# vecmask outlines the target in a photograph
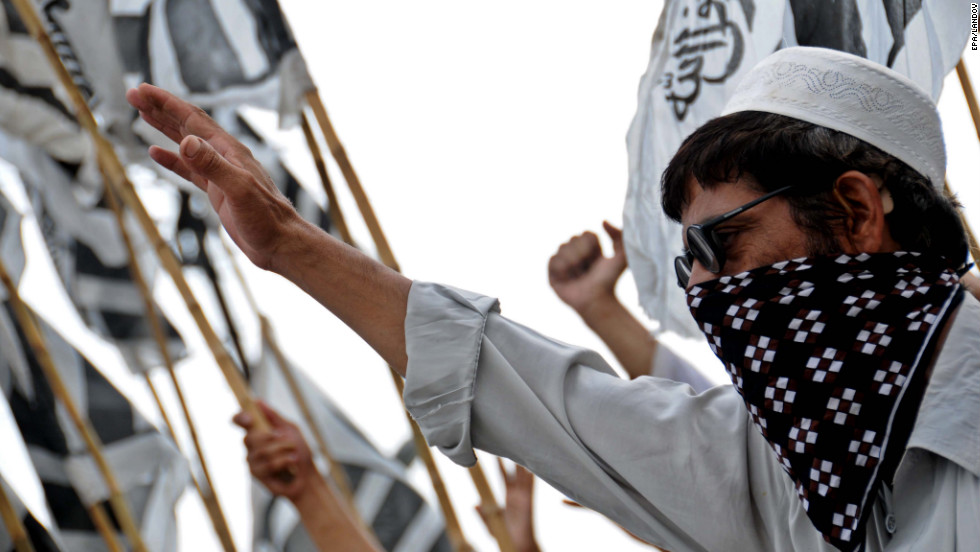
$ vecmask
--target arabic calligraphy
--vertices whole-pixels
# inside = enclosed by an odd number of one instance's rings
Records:
[[[682,28],[673,38],[670,53],[672,70],[664,72],[660,84],[666,91],[666,100],[671,104],[678,121],[684,121],[691,105],[697,101],[703,85],[723,83],[737,71],[742,61],[745,47],[742,32],[736,23],[729,19],[727,0],[697,0],[692,14],[692,5],[683,9],[680,23]]]

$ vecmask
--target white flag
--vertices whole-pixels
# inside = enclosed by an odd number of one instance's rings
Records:
[[[630,266],[637,285],[641,305],[648,316],[659,323],[658,331],[671,331],[689,338],[701,335],[688,310],[684,295],[677,287],[673,259],[681,253],[682,241],[680,225],[666,218],[660,206],[660,177],[683,140],[700,126],[719,115],[742,76],[761,59],[779,48],[799,45],[827,47],[847,51],[886,65],[911,78],[937,100],[946,74],[955,66],[969,34],[969,21],[962,3],[936,0],[667,0],[654,36],[649,64],[639,86],[638,108],[627,135],[629,162],[629,184],[624,210],[624,241]]]

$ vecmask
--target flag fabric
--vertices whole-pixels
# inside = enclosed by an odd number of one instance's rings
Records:
[[[75,119],[70,108],[70,102],[57,82],[54,72],[36,41],[31,37],[10,0],[0,0],[0,98],[0,129],[43,148],[53,157],[63,162],[79,164],[91,156],[91,146]]]
[[[969,35],[968,22],[956,2],[937,0],[843,0],[831,2],[820,0],[667,0],[654,34],[649,65],[640,82],[637,111],[628,132],[629,184],[624,210],[624,242],[644,312],[659,324],[657,331],[669,331],[696,339],[701,334],[690,315],[683,295],[677,288],[672,259],[681,252],[682,239],[679,225],[665,217],[660,206],[660,176],[685,137],[712,118],[718,116],[741,77],[761,59],[779,48],[799,45],[827,47],[847,51],[888,66],[908,76],[937,100],[945,75],[955,66]]]
[[[130,74],[137,79],[155,84],[205,108],[227,105],[247,104],[277,110],[284,125],[293,125],[302,106],[303,94],[314,87],[296,43],[276,0],[116,0],[112,7],[121,48]]]
[[[41,18],[60,58],[97,119],[101,130],[118,146],[122,146],[127,158],[132,156],[145,157],[145,148],[132,133],[132,122],[138,118],[136,112],[130,107],[125,98],[124,68],[121,51],[115,36],[115,25],[109,9],[110,2],[99,0],[35,0]]]
[[[11,502],[16,515],[21,521],[35,552],[61,552],[65,550],[56,541],[45,527],[38,521],[30,510],[25,507],[11,487],[7,483],[0,475],[0,483],[6,496]],[[12,541],[6,527],[0,522],[0,552],[16,552]]]
[[[385,550],[403,552],[447,552],[452,549],[445,534],[443,520],[405,480],[405,466],[396,460],[384,457],[319,388],[295,367],[291,370],[297,379],[317,425],[336,460],[343,465],[354,494],[354,500],[361,517],[369,525]],[[258,482],[252,482],[255,548],[256,552],[314,552],[316,548],[301,525],[298,514],[287,499],[272,496]],[[255,393],[287,418],[298,424],[321,466],[326,467],[326,462],[319,455],[311,429],[304,421],[272,354],[266,349],[251,381]]]
[[[93,331],[116,344],[132,370],[143,371],[162,364],[162,359],[146,315],[144,301],[129,271],[129,258],[114,214],[104,203],[100,191],[93,193],[75,179],[78,167],[56,162],[40,149],[0,135],[0,156],[15,162],[27,187],[41,232],[57,271],[72,301],[85,322]],[[173,326],[164,319],[164,328],[170,354],[175,360],[185,353],[183,342]],[[147,255],[139,260],[143,275],[151,289],[156,266]],[[152,249],[141,241],[142,232],[129,225],[136,251],[148,252]]]
[[[22,218],[20,214],[0,191],[0,259],[16,285],[18,283],[25,264],[25,260],[21,232],[21,222]],[[0,289],[0,297],[5,297],[5,290]]]
[[[176,550],[175,504],[189,482],[189,470],[173,443],[156,430],[98,370],[55,331],[41,319],[45,341],[58,371],[83,415],[88,418],[104,445],[104,453],[120,484],[146,543],[152,552],[167,552]],[[56,400],[29,344],[18,326],[10,306],[5,302],[0,310],[0,334],[5,342],[16,342],[20,347],[1,351],[6,365],[27,367],[27,377],[22,382],[13,377],[5,381],[3,391],[41,482],[56,525],[67,550],[107,550],[85,508],[108,500],[107,489],[80,435]]]

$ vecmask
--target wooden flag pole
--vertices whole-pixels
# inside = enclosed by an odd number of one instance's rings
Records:
[[[106,542],[110,552],[126,552],[122,544],[119,539],[104,505],[100,504],[95,504],[86,508],[93,523],[99,533]]]
[[[122,238],[128,254],[130,274],[140,293],[153,336],[161,355],[165,368],[170,375],[181,405],[185,421],[189,429],[197,457],[207,483],[207,492],[202,487],[198,478],[192,471],[192,480],[209,516],[216,534],[226,552],[236,552],[228,524],[215,494],[209,470],[198,439],[196,430],[175,373],[175,367],[167,345],[166,335],[150,289],[139,266],[134,245],[124,222],[122,207],[112,190],[106,188],[105,195],[119,227]],[[156,402],[177,449],[182,450],[175,430],[148,371],[144,371],[143,376]]]
[[[305,98],[312,111],[330,151],[342,172],[377,248],[379,257],[383,264],[400,273],[400,269],[390,248],[379,222],[343,147],[333,127],[317,90],[315,88],[305,93]]]
[[[968,73],[964,63],[961,59],[956,66],[957,77],[960,82],[979,140],[980,138],[980,107]],[[970,246],[971,254],[975,262],[980,263],[980,246],[974,233],[968,223],[962,210],[960,216],[968,237]],[[947,180],[945,184],[945,190],[948,195],[952,194]]]
[[[256,314],[259,318],[263,339],[269,347],[283,376],[303,416],[313,435],[320,453],[329,465],[331,478],[340,493],[345,499],[353,515],[360,521],[362,525],[370,529],[363,521],[357,510],[352,489],[343,466],[332,453],[321,430],[317,424],[307,401],[296,379],[292,368],[285,357],[275,338],[269,319],[256,310]]]
[[[332,224],[336,227],[343,241],[349,245],[354,246],[354,243],[339,205],[338,200],[327,172],[326,165],[305,111],[301,118],[301,124],[308,147],[313,157],[315,165],[328,200],[328,211]]]
[[[7,529],[8,534],[16,552],[35,552],[33,545],[30,539],[21,519],[14,508],[12,502],[8,496],[2,483],[0,483],[0,517]]]
[[[111,144],[101,133],[97,123],[86,101],[65,67],[34,9],[30,0],[12,0],[27,29],[40,45],[61,83],[70,97],[79,123],[91,136],[100,164],[107,176],[107,182],[115,191],[129,210],[134,214],[153,247],[164,269],[169,274],[198,326],[228,384],[243,410],[251,414],[259,431],[266,431],[270,428],[268,422],[251,397],[248,387],[220,339],[212,328],[183,275],[180,263],[166,242],[162,237],[138,196]]]
[[[341,170],[375,243],[379,257],[384,265],[400,273],[400,269],[364,190],[330,121],[317,89],[306,92],[306,99],[312,110],[330,150]],[[503,514],[481,467],[478,463],[469,469],[489,522],[489,527],[502,552],[514,552],[515,548],[503,519]],[[418,450],[433,478],[433,484],[438,493],[440,487],[444,487],[427,444],[421,435],[421,431],[409,415]],[[393,370],[391,372],[400,396],[403,396],[403,383],[400,376]]]
[[[472,552],[473,548],[466,540],[451,500],[430,448],[417,424],[408,411],[404,411],[412,431],[413,440],[417,452],[426,468],[444,516],[447,535],[456,552]],[[389,367],[399,396],[404,397],[404,384],[400,375]],[[500,546],[502,552],[507,552],[503,545]],[[479,464],[470,469],[479,469]],[[483,493],[481,492],[481,504],[483,501]],[[501,539],[497,539],[499,544]],[[509,550],[513,551],[512,546]]]
[[[84,418],[57,370],[49,353],[39,326],[32,313],[20,297],[16,286],[6,269],[5,265],[0,260],[0,279],[7,290],[12,308],[52,391],[67,412],[73,424],[80,433],[91,456],[106,485],[109,495],[108,499],[116,518],[134,550],[138,552],[148,552],[122,490],[104,454],[101,441],[88,420]]]
[[[301,391],[290,366],[277,342],[270,323],[266,316],[261,313],[256,299],[246,281],[242,272],[235,259],[233,252],[223,238],[218,237],[250,307],[259,320],[263,339],[275,357],[276,363],[287,382],[290,391],[293,395],[306,422],[314,436],[319,451],[329,465],[331,476],[338,490],[346,501],[353,516],[373,534],[369,527],[363,521],[355,505],[352,489],[343,466],[335,458],[327,445],[325,437],[316,423],[309,405]]]

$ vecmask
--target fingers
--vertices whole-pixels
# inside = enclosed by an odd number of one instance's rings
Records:
[[[183,137],[189,134],[197,134],[207,139],[220,132],[224,132],[220,128],[203,110],[167,91],[144,82],[136,88],[127,91],[126,96],[127,101],[140,112],[141,117],[147,122],[162,132],[174,141],[179,143]]]
[[[196,136],[188,135],[180,143],[180,161],[196,176],[216,184],[227,193],[236,188],[229,185],[248,181],[249,174],[233,164],[206,141]]]
[[[596,235],[591,232],[585,232],[560,246],[557,252],[549,261],[549,276],[556,281],[563,281],[576,278],[587,272],[592,263],[602,256],[601,246]]]
[[[248,412],[242,411],[235,415],[232,420],[235,424],[247,430],[248,430],[252,427],[254,423],[254,419]]]
[[[185,165],[178,154],[157,146],[151,146],[149,150],[150,158],[163,167],[173,172],[179,176],[191,182],[204,191],[207,191],[207,181],[197,175],[189,168]]]
[[[279,413],[263,401],[259,400],[255,402],[259,408],[266,417],[272,427],[277,428],[285,426],[292,425],[289,421],[285,420]]]
[[[249,462],[250,470],[253,475],[260,479],[274,478],[283,473],[296,473],[295,463],[297,459],[292,455],[284,455],[277,457],[266,459],[261,461]]]
[[[143,83],[138,87],[127,91],[126,98],[132,106],[139,110],[141,118],[149,124],[160,131],[176,143],[181,143],[184,138],[191,135],[197,136],[209,142],[223,155],[227,157],[235,152],[241,153],[248,150],[223,129],[201,109],[167,91],[149,84]],[[241,155],[243,159],[248,156]]]
[[[603,221],[603,228],[612,240],[613,245],[615,252],[621,251],[623,247],[623,234],[622,229],[616,227],[607,221]]]

